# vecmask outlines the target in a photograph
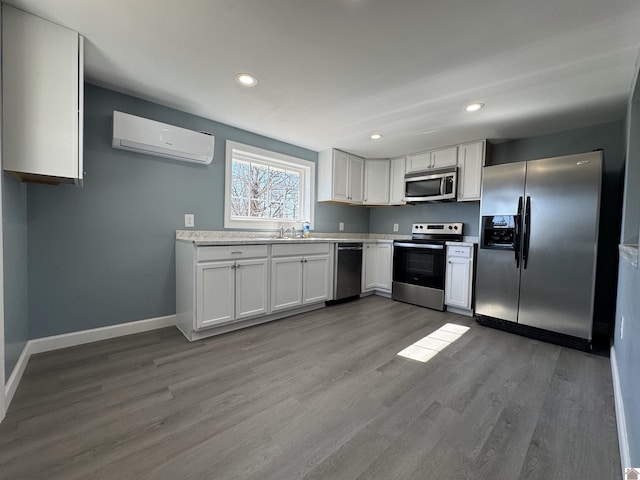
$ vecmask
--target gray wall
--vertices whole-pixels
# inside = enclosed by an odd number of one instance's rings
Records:
[[[604,337],[606,343],[613,327],[616,297],[618,245],[622,212],[622,189],[625,157],[624,146],[624,122],[620,121],[587,127],[551,134],[507,142],[493,146],[491,164],[500,164],[586,152],[600,148],[604,150],[604,166],[602,191],[596,283],[596,295],[594,309],[594,331]]]
[[[618,282],[618,292],[612,361],[617,367],[621,401],[624,409],[626,428],[626,434],[630,456],[628,465],[623,463],[622,467],[636,467],[640,465],[640,385],[638,369],[640,362],[640,269],[634,267],[625,260],[620,260]],[[636,81],[634,101],[630,101],[627,122],[627,160],[624,211],[624,230],[621,236],[623,242],[638,243],[638,231],[640,227],[640,158],[640,85]],[[621,318],[625,318],[623,328]]]
[[[167,315],[175,313],[174,241],[176,229],[183,228],[183,213],[194,213],[196,228],[202,230],[223,230],[224,166],[225,143],[227,139],[314,161],[318,153],[91,85],[85,85],[85,140],[84,155],[86,175],[84,189],[65,186],[28,185],[28,246],[29,336],[35,338]],[[192,129],[212,132],[216,138],[214,161],[210,166],[183,163],[111,148],[113,109]],[[315,213],[315,230],[323,232],[337,231],[337,221],[344,221],[346,232],[368,232],[369,216],[365,208],[318,203]]]
[[[26,185],[11,177],[8,173],[2,172],[2,205],[4,272],[4,324],[5,354],[5,379],[8,380],[29,337],[28,326],[27,269],[27,190]]]
[[[393,224],[398,222],[400,230],[396,233],[409,235],[411,231],[411,224],[418,222],[464,222],[464,235],[477,236],[479,227],[479,202],[444,202],[390,207],[378,207],[370,209],[370,227],[371,233],[382,233],[389,234],[393,233]]]

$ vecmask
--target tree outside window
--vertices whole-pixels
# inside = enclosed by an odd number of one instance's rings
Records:
[[[300,223],[307,221],[313,223],[312,201],[316,165],[312,162],[229,141],[227,141],[225,212],[225,228],[277,229],[282,223]]]

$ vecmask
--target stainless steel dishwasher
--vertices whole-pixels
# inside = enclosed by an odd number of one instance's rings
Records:
[[[362,278],[363,243],[336,243],[335,252],[334,285],[334,300],[339,300],[351,297],[359,296],[361,292]]]

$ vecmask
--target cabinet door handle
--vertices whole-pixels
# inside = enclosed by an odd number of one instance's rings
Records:
[[[244,252],[240,251],[232,251],[231,254],[234,255],[242,254]]]
[[[240,265],[237,265],[233,268],[240,269]]]
[[[237,269],[236,268],[236,265],[232,265],[231,268],[233,270]]]

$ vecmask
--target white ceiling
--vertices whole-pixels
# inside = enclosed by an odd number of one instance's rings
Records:
[[[640,1],[628,0],[170,0],[8,0],[10,4],[80,32],[85,38],[85,70],[89,82],[315,150],[335,147],[368,157],[388,157],[483,138],[500,141],[623,119],[640,46]],[[258,86],[246,89],[234,83],[234,74],[247,71],[257,75]],[[486,108],[470,115],[462,110],[471,101],[485,102]],[[383,132],[383,140],[372,141],[369,134]]]

